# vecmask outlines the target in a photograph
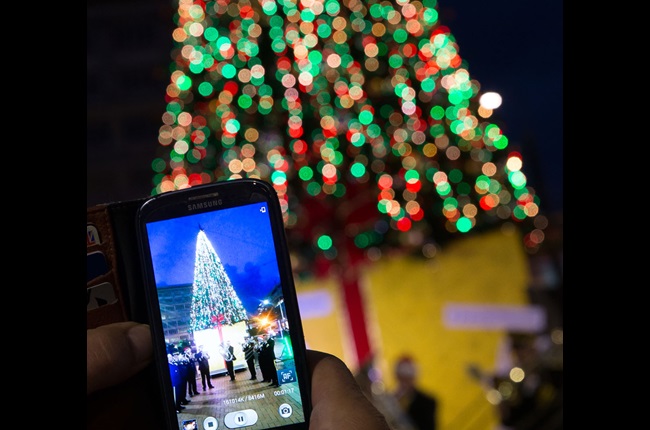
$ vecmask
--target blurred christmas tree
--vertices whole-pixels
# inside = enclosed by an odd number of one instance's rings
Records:
[[[333,275],[339,277],[360,363],[369,356],[371,349],[365,327],[363,301],[359,287],[359,263],[376,260],[391,250],[432,257],[446,240],[506,224],[521,228],[525,250],[534,254],[544,240],[545,217],[539,213],[539,199],[522,170],[523,158],[510,144],[499,126],[489,120],[493,112],[480,105],[481,85],[471,78],[451,31],[439,22],[437,0],[408,1],[302,0],[178,1],[170,80],[166,93],[167,107],[159,134],[159,156],[152,163],[154,174],[152,195],[214,181],[254,176],[271,182],[279,194],[296,273],[305,276]]]
[[[198,234],[197,240],[192,297],[190,315],[190,328],[192,332],[214,328],[217,324],[230,325],[247,320],[247,313],[232,284],[216,252],[202,229]]]
[[[509,223],[522,228],[525,249],[533,253],[544,240],[545,217],[539,215],[539,199],[522,170],[522,156],[512,149],[499,126],[488,120],[493,112],[479,105],[480,84],[471,78],[451,31],[439,22],[436,0],[409,1],[307,0],[178,1],[171,80],[166,93],[167,107],[159,133],[160,157],[154,160],[153,195],[208,182],[245,177],[262,178],[272,183],[280,196],[288,238],[297,258],[294,267],[298,273],[321,274],[329,272],[333,261],[344,260],[351,266],[360,261],[374,260],[391,249],[433,256],[440,245],[452,237]]]

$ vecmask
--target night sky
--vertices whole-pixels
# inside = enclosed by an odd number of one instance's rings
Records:
[[[261,206],[266,206],[266,203],[257,203],[236,208],[188,216],[173,220],[156,222],[148,224],[148,232],[153,260],[156,283],[158,287],[192,284],[194,277],[194,267],[198,233],[202,229],[214,248],[247,312],[254,315],[261,300],[265,299],[273,288],[280,283],[268,213],[259,211]]]
[[[440,23],[448,27],[458,43],[460,57],[467,61],[470,76],[480,82],[482,91],[495,91],[501,94],[504,102],[491,119],[499,125],[510,141],[510,148],[520,151],[524,157],[523,171],[541,199],[542,211],[553,212],[562,211],[563,207],[563,1],[537,2],[520,2],[508,0],[439,0]]]

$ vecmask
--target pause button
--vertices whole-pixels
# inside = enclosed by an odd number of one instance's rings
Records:
[[[254,425],[258,420],[258,416],[255,410],[249,409],[244,410],[232,412],[227,414],[224,419],[224,424],[229,428],[237,428]]]

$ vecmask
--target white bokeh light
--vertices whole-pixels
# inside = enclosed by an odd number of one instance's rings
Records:
[[[497,108],[501,106],[502,102],[502,98],[499,93],[493,92],[487,92],[480,96],[479,101],[480,105],[485,108],[492,110]]]

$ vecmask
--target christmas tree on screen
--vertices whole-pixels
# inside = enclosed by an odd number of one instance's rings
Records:
[[[196,250],[193,289],[190,314],[190,328],[192,332],[214,328],[217,324],[230,325],[247,319],[247,313],[230,280],[218,255],[203,230],[198,232]]]

